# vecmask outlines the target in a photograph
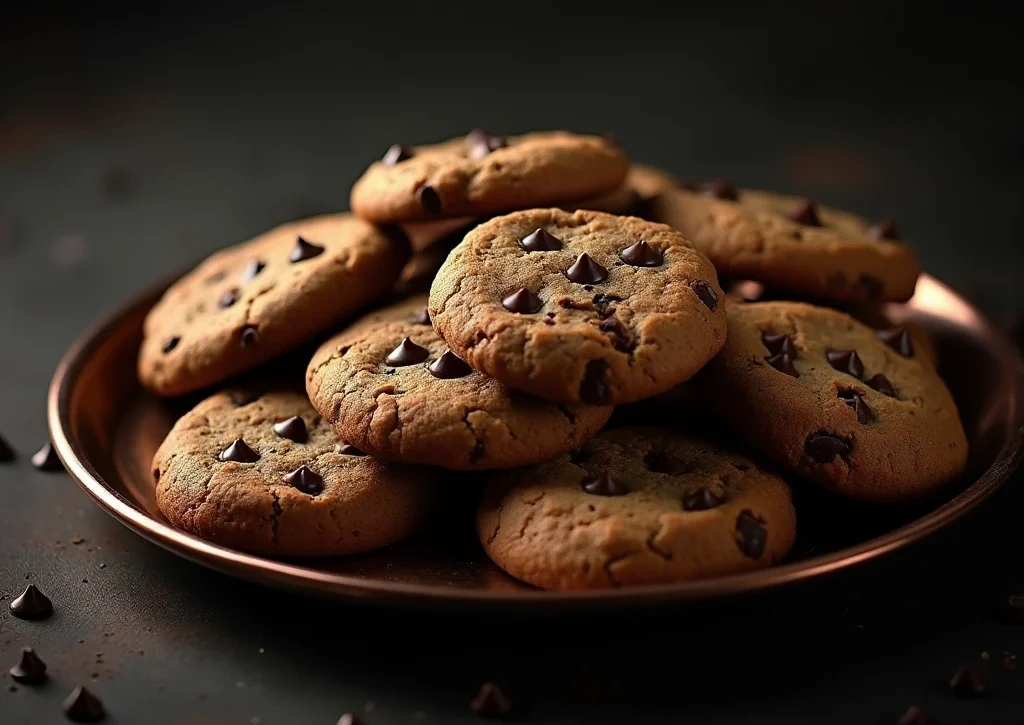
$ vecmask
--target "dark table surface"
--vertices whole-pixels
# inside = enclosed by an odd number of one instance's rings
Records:
[[[1019,14],[999,8],[942,14],[925,27],[911,10],[892,3],[827,10],[748,4],[678,8],[518,4],[492,16],[468,3],[325,10],[297,3],[285,14],[248,6],[182,4],[111,10],[15,11],[0,47],[0,432],[20,452],[16,463],[0,466],[0,593],[7,601],[32,581],[53,597],[56,613],[46,622],[23,622],[0,611],[0,665],[13,664],[22,645],[33,645],[50,666],[49,684],[0,688],[0,724],[61,722],[60,701],[80,683],[105,700],[111,723],[334,723],[344,711],[360,712],[370,725],[475,721],[466,705],[485,678],[505,685],[523,722],[894,723],[911,703],[925,707],[938,723],[1024,723],[1024,671],[1006,653],[1024,655],[1024,626],[1007,624],[997,613],[1008,592],[1024,586],[1023,485],[1020,476],[962,522],[905,551],[812,584],[707,606],[541,618],[430,614],[313,600],[234,581],[178,559],[135,536],[96,508],[66,475],[37,473],[27,459],[46,437],[44,402],[48,381],[61,354],[92,320],[150,282],[219,247],[300,215],[345,208],[350,182],[391,143],[429,141],[480,126],[501,132],[548,126],[617,132],[631,156],[697,179],[717,176],[806,195],[876,217],[893,214],[919,251],[923,265],[1002,319],[1021,307],[1022,145],[1016,42]],[[984,673],[991,690],[971,702],[948,695],[944,681],[965,663]]]

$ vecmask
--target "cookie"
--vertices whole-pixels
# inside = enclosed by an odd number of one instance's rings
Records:
[[[315,412],[303,394],[276,390],[257,397],[246,392],[230,390],[214,394],[178,420],[155,455],[153,463],[157,502],[163,515],[176,527],[221,545],[259,554],[310,557],[358,553],[384,547],[413,534],[428,516],[435,496],[431,471],[384,463],[339,440],[331,426]]]
[[[477,517],[477,532],[489,557],[508,574],[536,586],[552,589],[588,589],[666,583],[713,577],[768,566],[784,558],[795,538],[796,518],[788,487],[780,477],[759,468],[752,460],[725,448],[662,429],[636,427],[604,431],[577,451],[528,469],[490,474]]]
[[[394,287],[393,294],[396,298],[401,298],[416,294],[427,294],[436,274],[453,248],[462,240],[458,237],[439,241],[433,245],[413,255],[402,269],[399,278]]]
[[[627,175],[626,185],[632,189],[637,196],[644,200],[650,200],[666,191],[680,188],[682,182],[675,175],[655,167],[643,164],[633,163]]]
[[[726,320],[715,270],[708,260],[678,233],[664,225],[595,212],[550,209],[516,212],[479,225],[451,252],[435,279],[430,292],[430,314],[435,328],[458,356],[478,370],[515,389],[559,402],[582,402],[600,405],[625,403],[665,391],[689,378],[720,349],[725,340]]]
[[[729,336],[722,351],[693,383],[706,405],[733,427],[744,439],[776,461],[816,483],[857,498],[880,501],[910,500],[939,486],[963,470],[969,448],[953,398],[929,360],[919,354],[906,330],[876,331],[840,311],[793,302],[729,303]]]
[[[362,450],[390,460],[464,470],[514,467],[532,464],[570,450],[596,433],[611,416],[612,407],[553,403],[508,390],[498,382],[475,371],[453,354],[429,324],[424,295],[371,314],[324,344],[314,355],[307,371],[307,392],[314,406],[332,423],[340,436]]]
[[[651,218],[676,228],[710,258],[722,275],[758,281],[774,287],[832,301],[904,301],[912,296],[919,270],[913,250],[899,241],[894,225],[888,221],[873,225],[850,213],[821,206],[803,199],[763,191],[737,190],[727,182],[716,182],[703,191],[684,189],[664,192],[650,203]]]
[[[380,229],[348,214],[322,216],[280,226],[254,239],[216,253],[170,287],[146,317],[137,373],[144,386],[159,395],[170,396],[204,388],[262,363],[293,348],[355,312],[390,289],[409,255],[407,243],[396,231]]]
[[[407,223],[457,217],[480,217],[519,209],[554,205],[604,194],[618,188],[626,177],[628,163],[619,149],[601,137],[578,135],[562,131],[531,133],[520,136],[498,137],[476,130],[465,136],[436,145],[413,147],[392,146],[382,160],[372,164],[352,188],[350,201],[353,211],[367,220],[380,223]]]

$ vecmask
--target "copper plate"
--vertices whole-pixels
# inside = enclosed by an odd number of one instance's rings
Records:
[[[944,373],[959,403],[972,448],[967,474],[934,499],[911,507],[867,507],[807,487],[799,487],[800,537],[788,563],[769,569],[696,582],[583,592],[543,592],[518,583],[490,564],[475,539],[468,510],[453,518],[457,523],[385,551],[356,557],[290,562],[268,559],[214,545],[171,527],[160,515],[154,503],[149,461],[175,418],[174,403],[162,402],[139,389],[134,371],[143,318],[165,287],[155,288],[134,299],[85,334],[65,355],[52,382],[47,406],[52,440],[68,471],[97,504],[129,528],[170,551],[221,572],[270,585],[312,591],[340,598],[359,598],[421,606],[490,608],[513,607],[519,611],[596,605],[680,602],[755,591],[835,572],[909,544],[961,517],[1007,480],[1021,456],[1024,433],[1021,399],[1023,366],[1016,350],[976,309],[934,278],[923,276],[911,303],[888,308],[889,318],[917,322],[936,336]]]

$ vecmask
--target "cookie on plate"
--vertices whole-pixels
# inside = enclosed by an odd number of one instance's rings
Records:
[[[281,226],[251,240],[216,253],[171,286],[146,317],[137,371],[143,386],[160,395],[170,396],[204,388],[264,362],[299,345],[390,290],[409,254],[406,240],[394,230],[378,228],[346,213],[313,218]]]
[[[365,552],[394,543],[415,532],[430,512],[435,491],[430,470],[404,467],[375,459],[339,440],[332,428],[314,411],[303,394],[277,390],[257,396],[242,391],[225,391],[212,395],[176,422],[153,460],[157,504],[166,518],[178,528],[224,546],[266,555],[313,557]]]
[[[726,320],[715,270],[706,257],[691,246],[682,235],[664,225],[595,212],[549,209],[518,212],[491,220],[473,229],[448,257],[430,288],[430,313],[434,326],[459,358],[510,387],[556,401],[604,405],[629,402],[668,390],[691,376],[719,351],[725,339]]]
[[[583,589],[666,583],[712,577],[768,566],[784,558],[795,538],[796,518],[788,487],[780,477],[759,468],[752,460],[725,448],[662,429],[638,427],[606,430],[574,452],[527,469],[491,474],[477,516],[477,532],[489,557],[508,574],[536,586],[552,589]]]
[[[530,133],[520,136],[498,137],[476,130],[465,136],[436,145],[413,147],[392,146],[382,160],[374,163],[353,186],[350,199],[352,209],[361,217],[377,223],[408,223],[456,217],[484,217],[517,209],[554,205],[604,194],[618,188],[626,177],[628,163],[619,149],[601,137],[572,134],[564,131]]]
[[[431,327],[426,308],[427,299],[424,295],[373,313],[320,346],[307,370],[307,392],[316,409],[333,425],[340,436],[361,449],[386,459],[463,470],[515,467],[532,464],[570,450],[596,433],[611,416],[612,407],[554,403],[511,391],[493,379],[480,374],[454,355]]]
[[[912,295],[920,268],[910,247],[899,241],[894,223],[887,221],[872,225],[853,214],[813,204],[805,199],[756,190],[738,190],[726,181],[714,182],[703,191],[683,189],[665,192],[651,202],[651,218],[676,228],[711,259],[722,276],[732,276],[831,301],[904,301]]]
[[[729,337],[721,353],[709,364],[694,383],[705,403],[753,446],[808,479],[842,493],[862,499],[886,501],[910,500],[944,483],[963,471],[969,446],[953,398],[929,360],[917,353],[908,335],[874,330],[839,311],[793,302],[729,303]]]

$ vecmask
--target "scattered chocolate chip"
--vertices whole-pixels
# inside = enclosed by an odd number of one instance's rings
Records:
[[[343,713],[335,725],[365,725],[365,723],[358,715],[351,713]]]
[[[33,584],[29,584],[22,594],[10,602],[9,609],[14,616],[21,619],[32,620],[49,618],[53,612],[52,602]]]
[[[431,325],[431,321],[428,309],[424,307],[412,316],[410,320],[413,324]]]
[[[832,434],[820,432],[809,435],[805,442],[805,451],[813,462],[819,464],[828,464],[837,457],[845,459],[850,453],[852,449],[851,443],[843,440]]]
[[[787,353],[770,355],[765,358],[767,363],[778,371],[796,378],[800,377],[798,372],[793,362],[793,358]]]
[[[102,702],[82,686],[77,686],[64,701],[62,708],[65,717],[75,722],[88,723],[100,722],[105,716],[105,711]]]
[[[258,342],[259,338],[259,335],[257,327],[253,325],[247,325],[242,328],[240,335],[240,343],[243,348],[248,347]]]
[[[436,190],[431,185],[425,185],[418,191],[418,200],[422,208],[429,214],[436,216],[441,215],[442,211],[441,200]]]
[[[877,331],[877,338],[882,341],[901,355],[905,357],[913,357],[914,351],[912,339],[908,328],[902,326],[890,329]]]
[[[858,423],[864,424],[872,422],[875,418],[873,413],[870,408],[864,400],[861,394],[853,390],[839,390],[838,397],[846,403],[856,414]]]
[[[979,697],[983,695],[987,692],[987,686],[985,682],[977,672],[968,667],[960,667],[951,678],[948,684],[949,690],[955,695],[959,697]]]
[[[294,471],[284,476],[284,482],[302,492],[313,496],[318,495],[324,491],[324,483],[323,478],[305,465],[303,465]]]
[[[260,455],[247,444],[241,437],[234,441],[218,455],[218,459],[223,462],[253,463],[260,459]]]
[[[716,309],[718,303],[718,299],[717,295],[709,283],[703,280],[696,280],[691,285],[691,287],[702,303],[712,311]]]
[[[853,289],[869,300],[876,301],[881,298],[884,290],[884,283],[879,279],[873,276],[864,274],[859,277],[853,285]]]
[[[393,166],[414,156],[414,152],[411,148],[398,144],[392,144],[383,157],[382,162],[388,166]]]
[[[613,315],[602,320],[598,326],[601,331],[611,333],[613,347],[620,352],[631,352],[635,347],[635,338],[632,332],[616,317]]]
[[[309,242],[299,235],[289,255],[289,262],[296,263],[317,257],[325,251],[324,247],[313,244]]]
[[[474,129],[467,135],[466,140],[470,150],[470,155],[476,159],[482,159],[494,151],[500,148],[507,147],[508,143],[506,138],[501,136],[494,136],[480,129]]]
[[[593,284],[601,282],[607,279],[608,270],[591,258],[585,251],[576,260],[566,271],[566,277],[571,281],[580,284]]]
[[[688,472],[692,468],[686,462],[674,455],[666,451],[654,449],[648,452],[644,459],[645,465],[647,469],[653,472],[669,475],[677,475]]]
[[[446,349],[444,353],[428,366],[428,371],[435,377],[441,379],[451,379],[463,377],[472,373],[472,368],[460,358],[453,353],[450,349]]]
[[[873,376],[866,381],[869,387],[887,396],[895,398],[898,397],[898,393],[892,384],[884,374],[878,373]]]
[[[239,295],[238,290],[232,289],[233,290],[228,290],[223,293],[218,302],[218,306],[221,308],[227,308],[233,306],[238,301]]]
[[[763,554],[767,540],[767,532],[764,526],[764,520],[755,516],[751,510],[743,510],[736,519],[736,530],[737,540],[741,550],[746,557],[757,559]]]
[[[0,463],[13,461],[15,459],[15,455],[14,451],[2,436],[0,436]]]
[[[362,451],[348,443],[343,442],[336,445],[335,448],[335,452],[341,455],[362,456],[367,455]]]
[[[264,270],[266,265],[263,261],[257,258],[252,258],[247,264],[243,271],[242,278],[243,282],[247,282],[252,280]]]
[[[806,226],[821,227],[822,224],[818,215],[817,205],[811,201],[805,201],[790,214],[790,219],[798,223]]]
[[[490,719],[499,719],[505,717],[511,712],[512,706],[511,702],[497,684],[492,682],[485,682],[481,687],[478,693],[469,705],[474,713],[480,717]]]
[[[175,349],[181,340],[180,336],[174,336],[165,340],[161,349],[164,354],[168,354]]]
[[[610,392],[604,380],[607,364],[602,360],[592,360],[587,363],[584,375],[579,388],[579,395],[582,402],[595,405],[607,405],[610,398]]]
[[[386,363],[391,366],[396,367],[406,366],[416,364],[425,361],[429,356],[429,351],[414,342],[408,337],[402,340],[400,344],[390,352],[386,358]]]
[[[581,482],[581,486],[583,490],[592,495],[608,496],[620,496],[629,493],[628,489],[607,472],[603,472],[593,476],[585,477]]]
[[[65,470],[62,463],[50,441],[48,441],[31,457],[31,462],[34,467],[39,470],[49,472],[57,472]]]
[[[826,356],[827,360],[832,367],[838,371],[846,373],[856,378],[860,379],[864,373],[864,366],[856,351],[852,350],[826,350]]]
[[[230,392],[229,396],[235,407],[241,407],[253,403],[261,397],[260,394],[252,390],[242,389],[238,389]]]
[[[797,350],[789,334],[778,334],[766,332],[762,334],[762,342],[772,355],[777,355],[786,354],[792,359],[797,359],[798,355]]]
[[[20,661],[10,668],[9,673],[14,680],[20,683],[27,684],[37,684],[46,680],[46,665],[36,654],[32,648],[24,647],[21,651]]]
[[[505,297],[502,301],[503,307],[512,312],[522,314],[532,314],[541,310],[543,306],[543,301],[534,293],[524,288],[520,288],[519,290]]]
[[[708,183],[703,186],[703,191],[705,195],[715,199],[721,200],[738,201],[738,191],[734,184],[730,181],[725,179],[717,179]]]
[[[898,725],[930,725],[930,719],[925,711],[920,707],[915,705],[908,708],[898,722]]]
[[[725,496],[705,486],[703,486],[695,491],[684,496],[683,501],[683,507],[685,511],[699,511],[708,510],[719,506],[726,501]]]
[[[525,250],[529,252],[550,251],[556,251],[562,249],[563,245],[559,239],[542,228],[538,228],[537,230],[523,238],[520,242],[520,246]]]
[[[886,218],[871,226],[868,230],[868,235],[875,239],[882,239],[895,241],[900,239],[897,228],[894,222],[891,218]]]
[[[303,418],[299,416],[295,416],[274,424],[273,429],[278,436],[291,440],[298,443],[305,443],[308,439],[307,427]]]
[[[655,267],[660,266],[663,262],[663,257],[660,251],[651,246],[645,241],[641,240],[621,252],[620,259],[628,265],[640,267]]]

